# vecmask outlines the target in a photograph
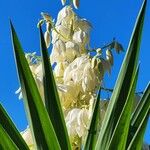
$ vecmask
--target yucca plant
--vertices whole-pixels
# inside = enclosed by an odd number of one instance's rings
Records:
[[[59,19],[55,26],[50,16],[47,14],[42,13],[43,19],[38,23],[39,28],[40,38],[41,58],[32,56],[35,54],[25,55],[13,26],[12,22],[10,22],[12,39],[16,63],[21,86],[21,91],[23,95],[23,100],[28,120],[29,127],[25,132],[20,134],[2,105],[0,105],[0,150],[27,150],[31,149],[38,150],[69,150],[73,149],[96,150],[141,150],[143,145],[143,140],[144,134],[149,117],[150,109],[150,84],[148,84],[140,100],[135,108],[133,110],[136,85],[139,71],[138,58],[141,38],[147,1],[145,0],[144,1],[136,21],[126,54],[124,59],[111,97],[105,115],[100,111],[103,101],[100,101],[102,86],[101,82],[96,82],[98,78],[90,80],[85,75],[85,77],[91,84],[88,88],[87,84],[82,83],[83,89],[88,95],[82,95],[82,97],[91,96],[95,95],[91,105],[91,101],[86,101],[82,102],[82,98],[80,96],[77,102],[73,102],[63,101],[60,91],[70,94],[71,90],[69,91],[66,87],[71,85],[64,86],[61,79],[57,77],[57,73],[59,74],[62,69],[62,63],[53,74],[52,59],[60,59],[57,65],[64,60],[62,59],[63,52],[59,57],[53,53],[50,61],[47,49],[50,44],[50,32],[53,31],[53,39],[52,44],[55,46],[60,46],[58,50],[63,51],[64,46],[63,41],[69,48],[70,52],[66,57],[71,66],[68,65],[64,75],[68,80],[70,79],[69,83],[75,80],[70,73],[74,68],[76,66],[80,67],[82,65],[78,65],[82,59],[87,60],[84,64],[91,64],[86,71],[88,76],[90,73],[89,68],[101,70],[97,74],[99,78],[98,81],[101,81],[106,68],[109,72],[111,68],[107,65],[113,65],[113,59],[111,49],[115,48],[118,51],[122,50],[121,46],[118,42],[114,41],[106,47],[109,48],[106,52],[107,59],[105,60],[100,56],[101,49],[97,49],[97,53],[95,57],[90,56],[86,53],[86,49],[81,46],[82,51],[80,56],[74,54],[71,45],[70,37],[73,37],[74,41],[78,41],[84,37],[86,37],[87,32],[81,33],[86,21],[81,19],[79,23],[79,17],[73,15],[70,17],[65,16],[69,24],[70,31],[68,36],[64,36],[62,31],[58,26],[66,23],[62,18],[58,17]],[[42,71],[42,80],[37,80],[39,73],[33,73],[33,66],[39,67],[39,59],[40,59]],[[74,120],[76,113],[80,116],[75,120],[83,127],[79,131],[79,126],[72,126],[70,122]],[[71,6],[66,6],[63,12],[72,13],[72,9]],[[43,34],[41,26],[45,20],[46,24],[46,31],[44,36]],[[79,0],[72,0],[73,3],[76,8],[79,6]],[[76,87],[73,92],[74,96],[79,87]],[[88,126],[85,130],[86,122],[85,120],[89,120]],[[33,57],[37,62],[30,64]],[[95,84],[93,93],[88,89],[93,87]],[[31,136],[26,132],[32,133],[32,143],[31,140]],[[77,29],[79,26],[81,22],[81,26],[79,32]],[[87,41],[81,40],[81,43],[88,43]],[[78,24],[78,26],[72,22],[75,20]],[[26,134],[26,139],[21,135]],[[74,137],[74,129],[77,132]],[[82,69],[81,74],[86,69]],[[62,0],[64,5],[66,1]],[[91,26],[89,22],[87,26]],[[72,120],[67,121],[68,118]],[[40,85],[42,82],[42,88]],[[74,71],[79,71],[78,69]]]

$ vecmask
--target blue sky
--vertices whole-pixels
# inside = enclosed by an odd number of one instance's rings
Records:
[[[36,25],[40,16],[40,12],[48,12],[54,18],[56,18],[58,12],[62,7],[60,0],[7,0],[1,0],[0,3],[0,66],[1,70],[0,77],[0,101],[6,109],[15,123],[19,130],[23,130],[27,127],[27,122],[22,101],[19,101],[17,95],[14,94],[19,85],[16,70],[12,47],[10,36],[9,19],[11,18],[21,41],[23,47],[26,52],[31,52],[35,51],[39,52],[39,34]],[[122,43],[125,50],[126,50],[135,21],[137,15],[141,4],[143,0],[136,0],[132,1],[128,0],[124,1],[114,0],[116,1],[108,0],[81,0],[79,10],[75,10],[81,17],[86,18],[92,23],[93,27],[91,34],[91,48],[99,47],[106,43],[111,41],[114,36],[117,40]],[[140,67],[140,72],[139,79],[137,87],[137,91],[142,91],[146,86],[150,79],[149,63],[150,47],[150,28],[150,4],[148,4],[145,21],[142,43],[141,44],[140,58],[139,60],[141,64]],[[105,80],[106,87],[112,88],[115,82],[118,73],[120,68],[121,63],[124,57],[125,53],[118,55],[114,52],[115,61],[111,76],[106,75]],[[147,129],[145,137],[145,141],[150,142],[150,136],[150,124],[149,122]]]

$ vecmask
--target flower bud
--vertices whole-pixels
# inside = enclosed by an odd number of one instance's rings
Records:
[[[97,66],[97,61],[96,57],[93,57],[91,61],[91,67],[94,68]]]
[[[107,49],[106,52],[106,58],[109,62],[111,65],[112,66],[114,62],[113,58],[113,54],[112,54],[111,50]]]
[[[79,7],[79,0],[73,0],[73,4],[76,9],[80,8]]]
[[[46,47],[49,48],[51,42],[50,35],[49,31],[46,31],[44,35],[45,43],[46,43]]]
[[[65,5],[66,1],[67,0],[61,0],[62,5]]]
[[[46,22],[46,30],[50,32],[52,27],[52,26],[50,22]]]
[[[50,21],[51,23],[52,19],[51,16],[49,14],[41,12],[41,14],[44,20],[48,22]]]

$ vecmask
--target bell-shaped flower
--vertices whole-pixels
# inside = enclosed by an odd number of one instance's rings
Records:
[[[44,34],[45,44],[46,42],[46,47],[49,48],[51,41],[50,32],[48,31],[47,30]]]
[[[81,137],[86,134],[87,131],[89,126],[90,119],[89,115],[90,117],[89,111],[86,109],[73,108],[73,109],[69,111],[65,118],[66,123],[68,131],[70,138],[72,138],[78,135],[80,137]]]
[[[53,32],[56,32],[58,34],[57,36],[58,36],[58,39],[61,39],[62,41],[66,42],[70,40],[71,31],[70,28],[67,28],[66,26],[63,25],[59,25],[55,27],[56,30],[53,31]],[[56,37],[54,37],[55,39]],[[53,35],[52,35],[53,36]],[[55,36],[56,36],[56,35]],[[53,37],[52,37],[53,38]]]
[[[63,77],[64,71],[64,67],[62,62],[58,62],[54,69],[54,74],[56,77],[57,78]]]
[[[58,40],[54,43],[56,44],[53,44],[52,52],[50,56],[51,63],[53,64],[55,62],[63,62],[65,59],[65,54],[66,48],[65,44],[62,40]]]
[[[66,43],[66,51],[65,55],[66,59],[68,62],[72,62],[76,57],[80,56],[79,48],[78,44],[77,44],[73,42],[69,41],[67,42]]]
[[[69,108],[71,108],[72,105],[76,103],[78,99],[79,91],[78,85],[75,84],[71,81],[69,82],[68,83],[64,85],[65,84],[58,84],[58,89],[61,102],[62,106],[64,109],[65,110]]]
[[[66,6],[61,10],[60,11],[58,14],[56,25],[65,24],[70,24],[71,20],[74,19],[75,13],[73,11],[71,6]]]
[[[89,45],[89,34],[88,34],[85,32],[81,30],[74,32],[73,37],[73,41],[79,44],[81,48],[80,52],[81,50],[81,53],[85,52],[85,49],[86,45]]]
[[[91,23],[87,21],[87,20],[83,18],[83,19],[78,17],[77,15],[76,18],[74,22],[74,30],[77,31],[81,30],[87,33],[89,33],[92,27]]]
[[[65,69],[64,76],[64,83],[67,83],[68,81],[72,81],[77,84],[79,84],[81,88],[81,92],[90,92],[94,90],[100,82],[98,76],[97,77],[98,72],[98,68],[96,71],[93,67],[92,69],[91,58],[87,55],[83,55],[80,57],[76,58],[73,62],[69,64],[67,68]]]
[[[112,66],[113,66],[114,60],[113,55],[111,50],[107,49],[106,52],[106,58],[110,64]]]

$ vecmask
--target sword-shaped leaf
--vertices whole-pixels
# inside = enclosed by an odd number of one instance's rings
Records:
[[[29,150],[28,146],[27,145],[19,132],[10,118],[5,110],[1,104],[0,105],[0,124],[4,129],[6,133],[7,131],[7,133],[11,139],[16,145],[19,149],[24,150]],[[0,134],[0,139],[3,139],[3,135]]]
[[[150,82],[145,90],[143,95],[140,101],[135,109],[135,110],[131,118],[130,130],[129,132],[127,146],[128,146],[131,141],[133,137],[137,131],[143,119],[143,117],[144,119],[146,115],[150,108]]]
[[[96,102],[95,104],[93,113],[92,118],[89,129],[85,144],[84,149],[87,150],[92,150],[92,149],[94,150],[95,148],[96,143],[98,134],[97,132],[99,132],[98,129],[99,123],[98,123],[100,116],[99,117],[100,113],[100,91],[99,91]]]
[[[1,136],[0,141],[0,149],[3,150],[20,150],[18,148],[12,140],[4,129],[0,123],[0,138]]]
[[[102,125],[98,140],[96,146],[96,150],[102,149],[103,150],[107,149],[108,146],[114,130],[122,111],[126,102],[127,97],[129,93],[129,91],[131,87],[132,80],[137,66],[138,58],[140,44],[142,32],[144,20],[146,6],[147,0],[144,0],[135,25],[129,44],[128,49],[119,73],[118,78],[115,85],[114,90],[112,94],[110,102],[107,109],[106,114],[102,123]]]
[[[133,106],[134,102],[134,98],[136,86],[137,80],[138,79],[139,67],[138,67],[136,72],[132,80],[132,85],[131,83],[130,89],[126,102],[119,118],[117,123],[115,127],[115,129],[111,138],[110,145],[109,143],[108,149],[125,150],[126,146],[127,139],[129,131],[130,122],[132,111]]]
[[[147,111],[147,112],[142,120],[142,121],[139,126],[134,135],[134,136],[131,141],[129,145],[126,149],[129,150],[141,150],[142,148],[144,135],[148,121],[149,117],[149,111]]]
[[[52,68],[50,63],[50,59],[49,58],[48,53],[44,39],[43,32],[42,34],[42,30],[40,27],[40,39],[41,49],[43,68],[43,77],[44,89],[45,105],[49,114],[49,115],[59,142],[60,143],[60,147],[65,150],[66,148],[67,150],[71,149],[71,145],[70,143],[68,134],[64,118],[63,112],[61,106],[59,97],[55,81],[53,74]]]
[[[27,61],[26,59],[20,43],[12,23],[11,22],[11,26],[12,40],[16,61],[18,72],[19,77],[23,94],[25,107],[26,109],[27,115],[31,129],[32,133],[34,133],[34,135],[37,147],[38,150],[51,150],[60,149],[60,148],[55,132],[47,112],[45,108],[40,95],[34,79],[33,77]]]

